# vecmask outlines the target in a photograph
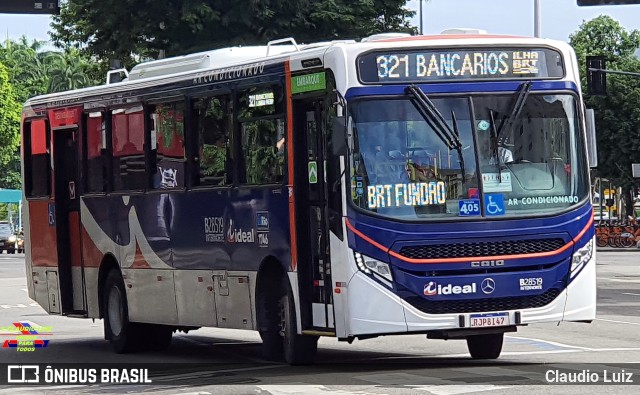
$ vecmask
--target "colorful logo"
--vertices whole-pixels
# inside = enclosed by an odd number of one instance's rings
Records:
[[[15,339],[4,340],[2,348],[14,348],[19,352],[30,352],[35,351],[36,348],[44,348],[48,346],[49,340],[38,339],[37,336],[47,335],[51,335],[51,327],[47,327],[35,326],[28,322],[15,322],[12,327],[0,327],[1,335],[10,336],[15,336]]]

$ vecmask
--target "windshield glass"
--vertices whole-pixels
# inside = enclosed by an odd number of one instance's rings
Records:
[[[554,213],[577,203],[587,195],[588,187],[585,161],[576,114],[576,103],[572,95],[544,95],[533,93],[520,96],[522,103],[516,106],[518,94],[444,98],[433,95],[429,97],[453,133],[460,141],[459,149],[446,142],[447,134],[422,115],[410,97],[363,99],[350,104],[350,113],[353,122],[350,159],[351,171],[351,197],[354,204],[364,210],[383,216],[407,220],[455,217],[514,216]]]

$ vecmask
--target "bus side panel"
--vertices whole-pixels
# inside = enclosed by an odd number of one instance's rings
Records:
[[[36,243],[28,242],[27,247],[29,251],[31,262],[31,273],[27,273],[32,279],[34,286],[34,300],[50,313],[60,313],[60,299],[58,283],[57,240],[55,228],[55,208],[53,200],[43,200],[39,201],[28,201],[27,206],[29,221],[29,235],[39,235]]]

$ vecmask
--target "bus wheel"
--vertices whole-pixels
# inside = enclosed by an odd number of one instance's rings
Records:
[[[318,336],[301,335],[297,334],[297,323],[295,305],[292,291],[288,281],[285,277],[283,286],[286,291],[280,299],[279,305],[281,322],[280,327],[280,334],[282,339],[285,362],[294,365],[299,365],[310,364],[314,362],[317,351]]]
[[[504,333],[495,334],[475,335],[466,337],[468,349],[472,358],[475,359],[495,359],[499,357],[502,349],[504,337]]]
[[[128,308],[123,279],[117,270],[111,270],[108,274],[105,283],[103,296],[104,310],[103,308],[105,337],[109,340],[113,349],[117,353],[125,353],[133,351],[140,345],[141,336],[142,332],[139,324],[129,322],[128,315]]]

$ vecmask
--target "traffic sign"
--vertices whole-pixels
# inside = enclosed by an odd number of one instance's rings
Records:
[[[0,0],[0,13],[21,14],[59,14],[60,9],[59,4],[59,0]]]

